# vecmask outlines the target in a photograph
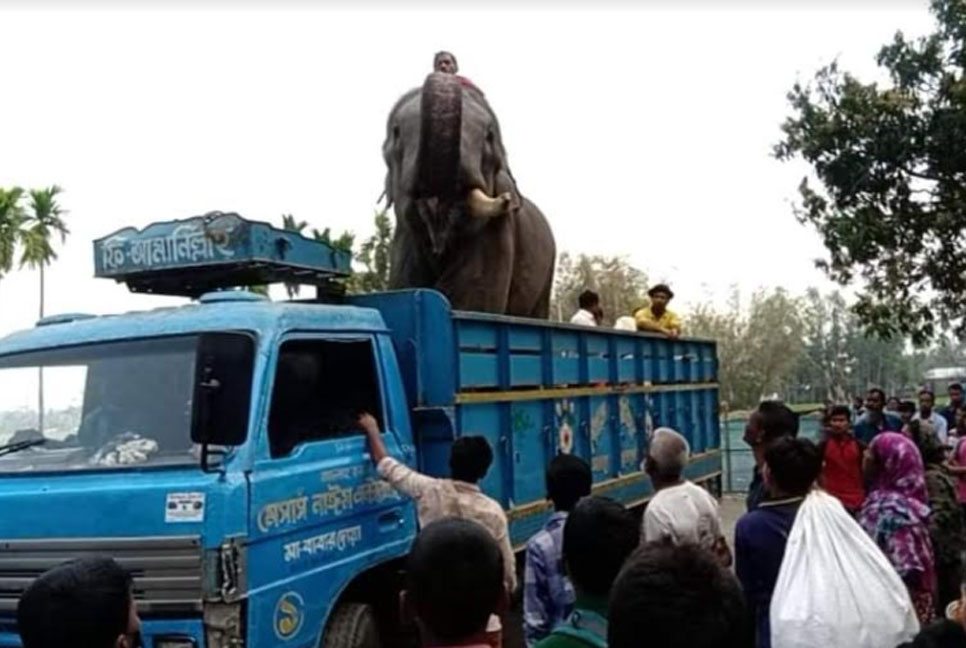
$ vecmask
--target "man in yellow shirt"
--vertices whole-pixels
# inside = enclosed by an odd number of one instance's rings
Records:
[[[672,338],[678,338],[682,333],[683,329],[680,318],[673,312],[666,307],[674,295],[667,284],[658,284],[649,289],[650,304],[637,310],[634,314],[638,330],[660,333]]]

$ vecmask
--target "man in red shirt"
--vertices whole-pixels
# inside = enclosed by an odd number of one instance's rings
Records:
[[[433,71],[454,75],[459,82],[461,86],[475,90],[482,93],[469,79],[458,74],[459,68],[455,55],[447,51],[439,51],[434,56]]]
[[[823,462],[820,483],[825,490],[840,500],[845,508],[854,516],[862,506],[865,495],[862,465],[864,448],[851,432],[851,413],[847,406],[839,405],[831,408],[829,416],[829,426],[826,438],[820,443],[819,448]]]

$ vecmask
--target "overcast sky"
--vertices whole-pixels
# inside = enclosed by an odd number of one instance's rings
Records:
[[[778,163],[769,155],[787,111],[785,93],[797,78],[805,79],[833,57],[868,80],[878,75],[873,56],[898,28],[917,36],[933,26],[925,2],[912,2],[768,3],[690,2],[594,8],[493,4],[452,10],[440,2],[403,10],[370,3],[347,6],[267,3],[125,8],[119,3],[68,10],[57,4],[0,4],[2,83],[0,94],[0,187],[61,185],[71,233],[48,277],[47,312],[108,312],[157,306],[174,299],[128,295],[124,287],[93,278],[91,240],[120,228],[221,210],[274,222],[289,212],[317,227],[368,235],[385,171],[380,151],[387,112],[399,94],[421,83],[436,49],[453,50],[463,73],[484,90],[500,119],[512,169],[522,191],[542,208],[553,226],[559,250],[626,255],[653,278],[673,283],[681,310],[708,298],[722,300],[733,283],[748,291],[760,286],[783,286],[795,292],[826,283],[811,261],[824,252],[816,233],[796,223],[789,206],[805,167]],[[37,276],[24,269],[0,281],[0,334],[33,324],[37,309]]]

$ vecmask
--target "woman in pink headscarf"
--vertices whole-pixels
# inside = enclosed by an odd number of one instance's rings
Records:
[[[865,453],[865,469],[872,485],[859,515],[859,522],[889,559],[906,585],[921,623],[928,623],[935,618],[934,602],[936,583],[934,556],[928,528],[929,509],[923,461],[915,444],[900,433],[884,432],[875,436]]]

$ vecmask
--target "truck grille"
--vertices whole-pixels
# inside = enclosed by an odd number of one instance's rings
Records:
[[[202,585],[203,561],[201,542],[198,536],[161,537],[74,539],[0,540],[0,613],[15,611],[20,596],[33,580],[47,570],[72,559],[94,556],[109,556],[131,573],[134,579],[134,593],[139,613],[156,614],[200,612],[202,608],[203,589]]]

